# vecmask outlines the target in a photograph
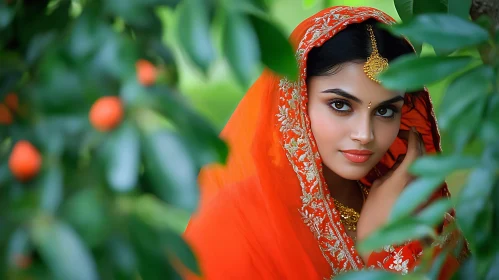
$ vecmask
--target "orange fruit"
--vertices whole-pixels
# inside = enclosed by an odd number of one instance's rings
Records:
[[[89,113],[89,118],[90,122],[97,130],[102,131],[108,131],[114,128],[121,123],[124,114],[123,110],[123,106],[121,101],[118,97],[114,96],[106,96],[98,99],[92,106]]]
[[[139,82],[140,83],[145,86],[149,86],[155,83],[155,82],[157,78],[157,70],[155,66],[150,62],[146,60],[142,59],[141,59],[136,62],[136,68],[137,78]]]
[[[23,181],[27,181],[31,179],[38,174],[42,164],[42,160],[41,156],[39,152],[30,142],[23,140],[17,142],[14,146],[10,156],[8,164],[10,169],[12,173],[18,180]]]
[[[8,125],[12,123],[13,119],[12,115],[8,107],[4,104],[0,103],[0,125]]]
[[[32,261],[31,257],[24,255],[20,254],[15,256],[14,261],[17,267],[21,269],[26,269],[30,267],[32,263]]]
[[[15,92],[10,92],[12,93],[7,94],[5,98],[4,102],[12,111],[16,111],[17,110],[19,105],[18,97]]]

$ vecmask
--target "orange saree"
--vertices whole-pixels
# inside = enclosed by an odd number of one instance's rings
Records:
[[[346,233],[322,175],[321,160],[310,126],[307,110],[306,61],[308,52],[315,46],[319,46],[351,23],[357,23],[372,18],[384,23],[394,23],[393,19],[379,10],[364,7],[358,8],[339,6],[324,10],[302,22],[291,35],[291,41],[295,48],[300,70],[300,76],[297,82],[291,82],[266,70],[245,95],[222,132],[221,137],[227,141],[231,150],[227,165],[216,165],[205,167],[199,177],[202,198],[198,212],[194,215],[185,233],[185,238],[192,247],[199,260],[204,279],[325,279],[350,270],[359,270],[366,267],[391,270],[405,273],[416,265],[422,246],[416,241],[372,254],[368,263],[364,264],[355,248],[354,242]],[[440,139],[429,94],[424,91],[414,102],[412,109],[404,106],[400,129],[409,129],[412,125],[421,133],[428,153],[440,152]],[[392,167],[396,158],[407,151],[406,141],[397,138],[386,155],[376,167],[379,172],[371,172],[361,181],[368,186]],[[445,263],[445,270],[450,271],[457,266],[457,262],[451,260]],[[434,196],[450,196],[444,185]],[[191,275],[186,278],[198,279]]]

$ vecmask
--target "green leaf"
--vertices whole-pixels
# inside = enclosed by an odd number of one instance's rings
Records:
[[[247,88],[255,78],[258,69],[260,57],[260,52],[258,44],[258,39],[252,26],[246,16],[236,13],[228,13],[224,28],[222,41],[223,41],[225,55],[237,78],[242,85]]]
[[[164,203],[152,195],[144,194],[138,198],[135,204],[135,214],[144,221],[159,229],[168,229],[178,234],[182,234],[185,230],[191,215],[187,212],[173,207]]]
[[[36,136],[40,141],[43,148],[46,152],[52,155],[60,155],[65,151],[77,155],[85,138],[86,133],[89,131],[90,125],[88,121],[88,111],[82,114],[49,116],[39,119],[39,120],[35,128]]]
[[[455,119],[466,111],[475,103],[480,99],[487,94],[491,87],[494,76],[494,72],[491,66],[485,65],[481,65],[462,74],[453,80],[448,87],[442,100],[442,102],[437,114],[439,125],[442,130],[446,130],[451,128],[452,124],[456,123]]]
[[[414,218],[409,217],[389,224],[376,231],[358,244],[358,248],[359,252],[369,252],[380,249],[385,246],[402,244],[409,240],[413,240],[429,236],[436,237],[433,227],[424,224]]]
[[[447,12],[446,1],[439,1],[441,0],[436,1],[418,0],[394,0],[395,7],[402,21],[406,22],[410,20],[415,16],[419,14],[426,13],[433,13],[431,12],[439,13]]]
[[[401,194],[395,203],[392,209],[390,217],[390,221],[394,221],[399,219],[405,216],[411,216],[414,211],[421,205],[426,202],[427,202],[432,193],[444,182],[443,177],[439,176],[434,177],[421,177],[416,179],[407,186]]]
[[[493,168],[487,167],[479,167],[472,172],[464,188],[460,191],[455,209],[456,209],[456,213],[458,225],[467,238],[475,236],[475,231],[480,230],[475,227],[480,215],[486,207],[487,201],[491,196],[495,178],[495,172]]]
[[[464,19],[468,19],[470,16],[470,10],[472,2],[472,0],[448,0],[448,10],[449,14],[450,14],[460,17]]]
[[[431,44],[436,50],[449,52],[459,49],[477,45],[486,42],[489,38],[487,31],[479,26],[467,20],[462,19],[456,16],[445,14],[424,14],[416,17],[409,22],[390,26],[389,29],[396,33],[407,37],[412,41]]]
[[[31,41],[30,40],[29,46],[26,52],[26,61],[31,65],[36,62],[37,59],[42,56],[51,45],[56,41],[57,37],[57,33],[53,31],[41,33],[35,35]]]
[[[147,52],[154,53],[162,59],[162,75],[158,76],[157,83],[160,84],[165,84],[169,86],[176,87],[179,82],[179,76],[177,64],[173,53],[170,47],[163,42],[159,39],[152,39],[148,41],[148,45]]]
[[[16,26],[16,37],[22,47],[26,48],[34,37],[39,33],[51,31],[63,32],[64,29],[69,30],[70,22],[71,18],[69,12],[72,2],[73,1],[58,1],[58,5],[48,5],[48,7],[42,7],[49,1],[37,1],[41,4],[36,4],[23,5],[23,11],[16,20],[23,23]],[[37,28],[23,28],[23,26],[31,26]]]
[[[180,279],[179,275],[175,272],[167,258],[165,244],[165,239],[170,237],[160,231],[155,229],[135,216],[131,216],[128,227],[130,229],[131,243],[137,255],[138,267],[141,279],[147,280],[150,279]]]
[[[413,5],[413,1],[415,0],[394,0],[395,7],[399,16],[403,22],[409,21],[413,16],[414,12]]]
[[[494,240],[493,223],[493,212],[494,204],[489,200],[487,200],[484,205],[483,209],[478,212],[477,219],[474,225],[474,231],[471,236],[467,237],[467,241],[469,242],[471,250],[474,251],[479,259],[485,260],[483,259],[489,260],[486,262],[479,262],[479,270],[484,271],[488,269],[488,264],[491,260],[491,258],[495,253],[499,247],[498,244],[494,243],[491,244],[490,240]]]
[[[13,178],[9,168],[8,165],[7,160],[5,163],[1,163],[0,166],[0,186],[2,186],[7,185],[9,181]]]
[[[490,269],[487,274],[486,279],[498,279],[499,277],[499,251],[495,256],[493,260],[493,262],[490,266]]]
[[[104,1],[104,10],[113,16],[117,16],[124,20],[128,28],[130,28],[140,36],[146,35],[151,36],[161,36],[162,32],[162,25],[154,9],[154,5],[157,5],[159,1],[151,0],[137,1],[139,0],[130,0],[125,2],[113,1]]]
[[[380,270],[363,270],[359,271],[351,271],[344,273],[338,275],[333,278],[336,280],[356,280],[360,279],[365,280],[402,280],[406,279],[410,280],[414,279],[421,279],[420,277],[413,274],[403,275],[399,273],[392,272]]]
[[[159,5],[164,5],[174,8],[182,1],[180,0],[133,0],[133,1],[141,3],[148,6],[155,7]]]
[[[107,236],[109,228],[110,218],[107,206],[109,203],[104,195],[98,189],[86,188],[70,196],[64,206],[63,216],[78,233],[86,244],[90,247],[98,247],[104,242]]]
[[[169,259],[171,264],[175,267],[175,263],[179,261],[191,271],[199,275],[201,274],[196,258],[189,246],[180,236],[184,230],[180,232],[175,232],[169,227],[165,227],[158,222],[158,220],[154,221],[152,220],[160,218],[157,215],[155,218],[147,217],[147,211],[138,211],[136,216],[145,229],[141,234],[145,234],[150,236],[151,245],[158,248],[158,253],[161,254],[166,253],[166,257]],[[147,209],[157,208],[153,211],[158,211],[160,206],[157,201],[154,201],[150,195],[145,197],[141,198],[140,205],[149,208]],[[151,205],[147,206],[148,203],[156,204],[153,206]],[[138,203],[135,207],[139,207]]]
[[[66,61],[62,59],[61,54],[53,50],[50,54],[42,57],[38,67],[39,74],[37,82],[27,89],[32,97],[33,107],[43,112],[56,112],[73,113],[77,111],[77,108],[85,108],[81,105],[87,103],[84,97],[84,90],[85,86],[82,78],[77,71],[78,69],[70,65]]]
[[[106,248],[109,250],[109,256],[112,262],[113,266],[114,273],[116,277],[115,279],[133,279],[136,273],[137,269],[137,257],[129,241],[122,237],[118,235],[110,238]]]
[[[449,136],[454,145],[454,149],[458,152],[462,152],[466,146],[471,141],[473,136],[480,130],[485,112],[488,99],[486,95],[481,95],[465,110],[453,120],[453,126],[449,130]]]
[[[68,43],[68,51],[74,59],[83,59],[97,50],[109,36],[112,36],[113,32],[112,28],[101,19],[89,11],[85,10],[74,22],[73,31],[69,34]],[[113,2],[112,0],[107,2]]]
[[[477,260],[476,256],[472,255],[467,258],[459,268],[457,272],[454,275],[452,279],[476,279],[477,277]],[[491,278],[489,279],[493,279],[495,278]]]
[[[434,177],[441,176],[446,176],[457,170],[462,169],[467,169],[476,166],[479,162],[478,158],[455,154],[446,156],[442,155],[429,155],[418,159],[410,166],[409,170],[411,174],[417,175],[430,176]]]
[[[218,163],[225,164],[229,150],[227,145],[224,141],[220,139],[218,131],[214,129],[213,125],[203,118],[186,104],[184,99],[178,94],[165,87],[153,87],[146,98],[139,102],[145,102],[149,106],[153,108],[171,121],[177,130],[183,137],[190,152],[199,167],[212,163]]]
[[[41,193],[41,209],[45,211],[50,214],[55,214],[59,207],[63,199],[64,192],[63,187],[63,173],[58,163],[52,163],[43,174],[39,184],[39,188]]]
[[[7,6],[7,4],[3,2],[1,3],[0,4],[0,30],[5,28],[6,27],[11,23],[14,18],[15,14],[15,9],[11,7]]]
[[[48,266],[54,275],[56,279],[93,280],[99,279],[94,261],[91,254],[80,239],[73,229],[65,224],[58,221],[51,220],[45,217],[40,217],[34,223],[31,232],[34,242],[43,260]]]
[[[444,214],[451,210],[452,206],[452,201],[447,198],[442,198],[432,203],[426,207],[416,216],[417,220],[427,225],[431,226],[435,226],[442,222],[444,218]]]
[[[155,132],[146,132],[144,135],[144,154],[146,166],[146,176],[150,179],[156,194],[163,200],[172,205],[180,207],[187,210],[193,211],[197,206],[199,196],[197,182],[197,171],[195,162],[181,138],[176,134],[167,130],[162,130]]]
[[[482,125],[480,132],[480,138],[485,144],[489,145],[493,145],[498,142],[496,141],[499,136],[499,94],[493,94],[488,97],[486,112],[485,116],[485,120],[483,120]]]
[[[19,258],[31,258],[32,244],[30,243],[30,239],[29,232],[24,228],[17,228],[12,234],[8,243],[7,252],[7,258],[10,266],[14,267],[17,266],[16,261]]]
[[[183,48],[195,64],[205,73],[207,72],[210,65],[215,60],[215,52],[210,34],[208,15],[205,3],[201,0],[187,0],[182,3],[184,4],[180,9],[178,17],[178,29],[179,43]]]
[[[422,52],[423,46],[423,44],[422,43],[414,42],[410,42],[412,45],[417,55],[420,56]]]
[[[452,74],[463,70],[473,61],[473,57],[422,57],[420,58],[414,55],[405,55],[391,63],[389,68],[380,74],[379,78],[384,86],[390,89],[397,90],[405,90],[409,91],[421,89],[425,85],[433,83],[441,80]]]
[[[27,67],[24,62],[24,58],[22,58],[19,54],[10,52],[12,53],[2,52],[4,53],[0,53],[0,65],[3,65],[0,68],[0,99],[3,100],[6,94],[10,92],[19,83],[22,78],[25,71],[26,71]]]
[[[169,258],[172,262],[178,260],[186,267],[191,271],[197,275],[201,275],[201,271],[196,259],[196,257],[186,242],[178,235],[168,230],[161,231],[165,236],[164,240],[167,253]]]
[[[273,24],[257,16],[250,16],[253,27],[258,37],[258,38],[262,61],[266,66],[275,72],[286,77],[291,80],[296,80],[298,77],[298,68],[295,57],[293,48],[285,35]]]
[[[128,192],[134,189],[137,183],[140,163],[140,136],[138,131],[131,123],[125,122],[115,131],[109,144],[110,148],[110,152],[107,173],[107,179],[111,187],[118,192]]]

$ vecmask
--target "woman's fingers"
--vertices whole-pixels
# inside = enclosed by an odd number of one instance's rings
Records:
[[[424,148],[424,144],[422,144],[422,140],[415,128],[411,128],[409,132],[408,139],[408,149],[404,159],[397,170],[401,170],[401,172],[407,173],[406,171],[412,163],[413,162],[419,157],[423,154]]]
[[[420,156],[423,156],[426,152],[424,141],[422,135],[419,133],[417,133],[419,137],[420,142],[419,142],[421,147],[420,154]]]
[[[400,174],[409,181],[413,179],[413,178],[407,171],[410,165],[420,156],[424,155],[425,151],[425,146],[421,134],[418,133],[414,127],[409,130],[400,130],[398,137],[407,141],[408,141],[408,148],[406,154],[399,155],[396,161],[390,170],[381,177],[374,181],[372,187],[376,187],[382,184],[396,172]]]

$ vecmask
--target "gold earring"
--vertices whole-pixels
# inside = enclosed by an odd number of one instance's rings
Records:
[[[364,71],[368,77],[376,83],[380,83],[381,82],[377,79],[377,75],[388,67],[388,60],[380,55],[378,51],[375,36],[371,25],[368,25],[367,28],[369,32],[372,46],[372,52],[364,65]]]
[[[370,109],[372,104],[371,101],[370,101],[367,108]]]

